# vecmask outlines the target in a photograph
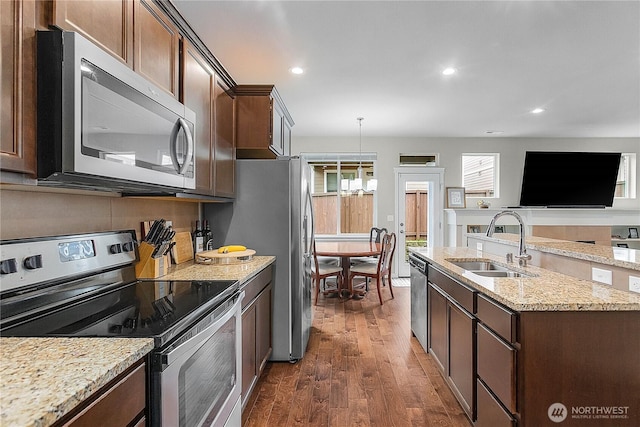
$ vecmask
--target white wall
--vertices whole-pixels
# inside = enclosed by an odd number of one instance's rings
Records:
[[[378,157],[376,174],[378,179],[377,221],[380,226],[393,228],[393,221],[387,222],[387,215],[394,215],[394,177],[393,168],[398,166],[399,154],[439,154],[439,166],[445,168],[445,186],[461,186],[461,154],[477,152],[500,153],[500,197],[496,199],[489,199],[492,208],[517,205],[519,201],[525,151],[614,151],[635,153],[640,162],[640,138],[481,138],[399,138],[391,137],[369,138],[362,136],[362,152],[377,152]],[[293,155],[308,152],[359,152],[359,137],[307,137],[295,136],[295,126],[291,150]],[[613,209],[634,209],[640,211],[640,197],[631,200],[615,199]],[[640,180],[637,173],[636,180],[636,187],[640,193]]]

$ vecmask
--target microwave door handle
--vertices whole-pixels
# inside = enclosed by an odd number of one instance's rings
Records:
[[[194,143],[192,135],[188,126],[185,120],[179,117],[173,128],[170,138],[170,155],[174,166],[177,172],[182,175],[185,173],[189,165],[189,159],[191,159],[193,152],[193,147]],[[183,129],[187,140],[187,152],[181,165],[177,157],[177,143],[178,133],[180,129]]]

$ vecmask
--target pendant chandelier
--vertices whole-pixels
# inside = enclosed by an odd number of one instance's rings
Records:
[[[352,193],[356,193],[358,196],[362,196],[364,192],[372,192],[377,190],[377,179],[371,178],[366,181],[366,188],[363,184],[362,152],[362,125],[363,117],[359,117],[357,118],[359,125],[359,165],[357,169],[357,177],[351,180],[345,179],[341,179],[341,189],[344,191],[348,191]]]

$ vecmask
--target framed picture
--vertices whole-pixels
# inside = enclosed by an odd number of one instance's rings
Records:
[[[464,187],[446,187],[447,197],[447,208],[466,208],[465,190]]]
[[[625,243],[617,243],[617,247],[624,248],[628,248],[628,245]]]
[[[629,228],[629,234],[628,238],[632,238],[636,239],[640,237],[639,236],[638,229],[636,228]]]

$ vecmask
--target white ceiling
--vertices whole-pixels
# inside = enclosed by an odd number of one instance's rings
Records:
[[[357,117],[363,116],[362,133],[367,136],[432,137],[487,137],[486,131],[503,131],[502,137],[640,137],[640,1],[237,1],[171,0],[177,8],[238,84],[275,84],[295,122],[294,133],[300,136],[350,136],[358,134]],[[440,72],[449,65],[459,69],[457,74],[445,78]],[[288,70],[294,66],[305,67],[304,75],[293,75]],[[529,113],[536,106],[547,109],[542,115]]]

